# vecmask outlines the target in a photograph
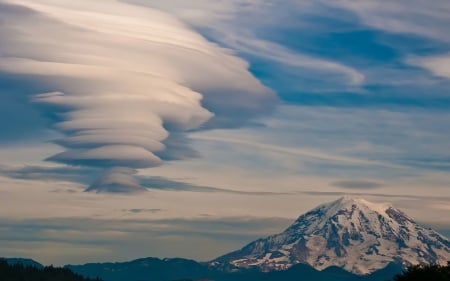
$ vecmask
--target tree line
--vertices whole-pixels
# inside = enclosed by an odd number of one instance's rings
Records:
[[[47,266],[42,268],[38,268],[33,266],[25,266],[21,263],[11,264],[11,265],[4,259],[0,259],[0,280],[9,281],[102,281],[99,278],[95,279],[91,279],[83,277],[75,273],[68,269],[59,267]]]
[[[450,260],[446,266],[437,265],[433,264],[429,265],[415,265],[410,267],[401,274],[395,276],[393,280],[396,281],[450,281]]]

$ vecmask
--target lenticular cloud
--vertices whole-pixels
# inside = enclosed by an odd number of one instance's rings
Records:
[[[123,192],[139,190],[139,183],[132,177],[136,170],[161,165],[165,159],[183,159],[182,143],[173,145],[174,140],[182,141],[187,138],[180,137],[183,132],[200,129],[240,126],[252,118],[270,110],[274,103],[274,95],[248,72],[246,62],[207,40],[172,16],[154,9],[139,7],[111,0],[38,0],[10,0],[5,2],[0,1],[0,72],[15,76],[38,87],[31,99],[48,113],[53,113],[54,128],[63,133],[64,137],[55,141],[66,150],[49,158],[49,160],[71,165],[91,166],[104,169],[103,175],[87,189],[94,191],[118,191]],[[186,154],[192,154],[192,150],[186,148]],[[176,147],[173,154],[170,147]]]

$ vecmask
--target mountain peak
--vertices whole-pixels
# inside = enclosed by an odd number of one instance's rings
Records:
[[[383,220],[392,223],[394,216],[398,220],[414,222],[413,220],[407,216],[405,214],[388,203],[376,203],[370,202],[362,198],[356,198],[348,196],[344,196],[334,201],[320,205],[319,206],[300,216],[286,231],[291,233],[296,232],[300,233],[305,232],[309,234],[318,229],[322,229],[325,225],[335,224],[341,227],[346,226],[358,231],[362,230],[362,225],[361,220],[365,221],[370,218],[372,219],[372,224],[377,224],[376,220],[383,218]]]
[[[283,232],[251,243],[239,250],[219,258],[215,261],[224,264],[230,264],[237,267],[249,267],[256,266],[266,271],[287,269],[295,264],[306,263],[320,270],[333,266],[337,266],[354,273],[361,274],[367,274],[382,268],[393,262],[405,265],[424,263],[436,263],[445,264],[450,257],[450,241],[434,231],[420,226],[400,210],[387,203],[373,203],[361,198],[342,197],[335,201],[320,205],[299,217],[296,221]]]
[[[323,207],[329,209],[328,213],[333,213],[345,209],[357,208],[362,209],[374,211],[381,214],[385,214],[386,210],[394,207],[388,203],[376,203],[370,202],[362,198],[357,198],[349,196],[343,196],[335,201],[321,205],[317,208]]]
[[[335,201],[331,202],[332,203],[337,203],[341,205],[342,206],[350,205],[354,204],[359,205],[364,205],[368,206],[370,205],[374,205],[374,203],[372,203],[362,198],[358,197],[354,197],[346,195],[341,197]]]

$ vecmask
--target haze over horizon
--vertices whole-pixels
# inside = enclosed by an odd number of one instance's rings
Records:
[[[320,204],[345,195],[364,198],[376,202],[390,202],[421,223],[450,237],[450,37],[448,33],[450,4],[445,1],[377,1],[293,1],[231,0],[226,1],[134,0],[79,0],[0,0],[0,256],[32,258],[42,263],[58,265],[103,261],[122,261],[142,257],[184,257],[207,261],[237,248],[257,238],[280,232],[301,214]]]

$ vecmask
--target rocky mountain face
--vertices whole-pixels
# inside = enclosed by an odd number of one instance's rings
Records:
[[[211,266],[220,267],[248,268],[257,267],[263,271],[284,270],[301,263],[308,264],[316,269],[321,270],[333,266],[345,269],[350,272],[362,275],[371,273],[383,268],[392,262],[403,265],[430,263],[446,264],[450,257],[450,240],[430,229],[422,227],[401,211],[388,204],[375,204],[362,199],[344,197],[333,202],[321,205],[301,216],[289,227],[281,233],[254,241],[241,249],[218,258],[210,263]]]

